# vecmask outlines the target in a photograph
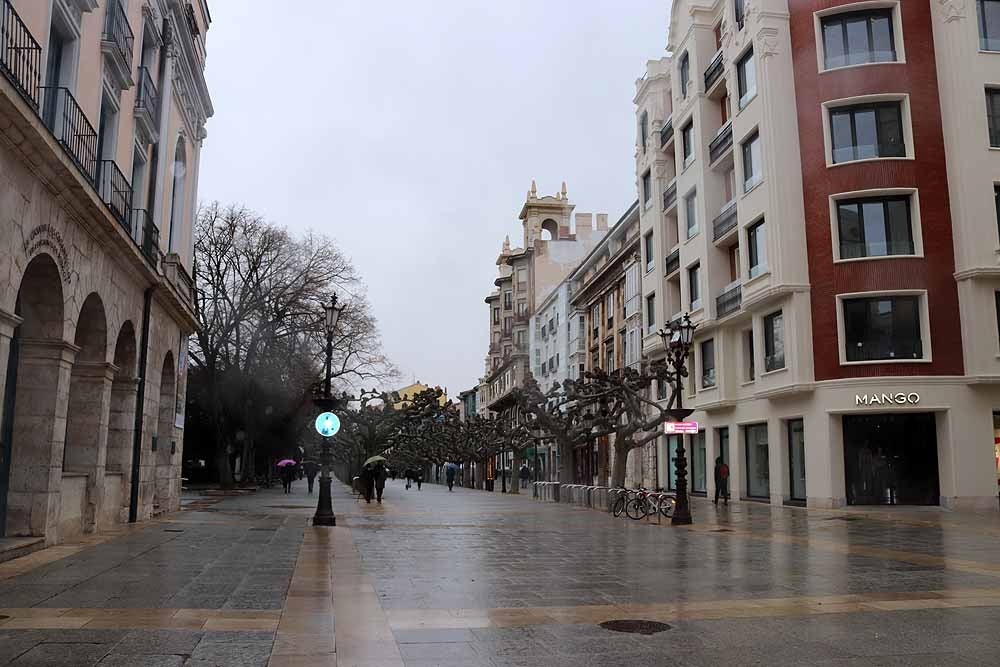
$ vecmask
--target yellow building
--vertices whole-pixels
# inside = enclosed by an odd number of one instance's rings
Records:
[[[395,391],[401,400],[392,406],[398,410],[404,408],[413,397],[428,389],[433,388],[418,381]],[[448,402],[447,391],[445,387],[439,399],[439,403],[443,406]],[[439,387],[433,387],[436,389],[442,389]]]

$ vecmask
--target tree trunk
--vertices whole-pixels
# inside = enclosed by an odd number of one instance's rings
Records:
[[[557,442],[559,453],[559,461],[558,480],[560,484],[570,484],[574,483],[573,459],[573,447],[572,443]]]
[[[519,494],[520,490],[520,469],[522,460],[517,450],[513,451],[510,480],[510,483],[508,491],[513,494]]]
[[[614,454],[615,452],[614,460],[612,465],[611,482],[611,487],[621,487],[625,486],[626,470],[629,448],[624,443],[620,442],[621,438],[615,437]]]
[[[216,449],[216,465],[220,483],[223,488],[228,489],[234,486],[233,474],[227,449],[224,445]]]

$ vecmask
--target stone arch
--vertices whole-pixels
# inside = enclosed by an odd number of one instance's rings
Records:
[[[548,218],[542,222],[541,227],[540,240],[557,240],[559,237],[559,225],[555,220]]]
[[[111,389],[115,367],[107,361],[108,340],[107,317],[103,301],[97,292],[92,292],[84,300],[77,322],[74,343],[78,349],[71,373],[65,442],[63,453],[62,506],[64,514],[59,521],[62,536],[94,531],[100,514],[103,495]]]
[[[176,241],[175,235],[182,227],[181,222],[183,218],[185,205],[187,167],[187,153],[185,141],[183,136],[179,136],[176,145],[171,171],[172,180],[167,252],[173,252]]]
[[[4,387],[4,418],[2,439],[8,465],[0,470],[0,493],[3,499],[0,514],[4,535],[43,536],[54,533],[59,514],[59,485],[51,480],[58,477],[65,431],[66,401],[71,367],[75,356],[75,347],[62,340],[65,323],[63,284],[57,265],[50,255],[40,254],[31,260],[22,275],[15,302],[15,314],[19,320],[10,343],[7,378]]]
[[[154,513],[169,510],[172,498],[172,487],[174,483],[173,461],[176,446],[174,425],[176,416],[176,367],[172,351],[168,351],[165,355],[160,376],[157,430],[157,450],[154,454]]]
[[[104,469],[105,479],[105,495],[102,522],[107,525],[120,522],[127,504],[128,474],[131,463],[135,421],[135,410],[138,386],[137,371],[137,348],[135,327],[131,321],[126,321],[121,327],[117,336],[113,357],[115,370],[112,382],[108,425],[107,450]]]

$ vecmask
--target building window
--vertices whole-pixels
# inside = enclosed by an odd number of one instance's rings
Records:
[[[688,269],[689,293],[690,310],[694,311],[702,307],[700,295],[700,263],[696,263]]]
[[[654,333],[656,328],[655,301],[655,293],[646,296],[646,308],[647,330],[648,333]]]
[[[607,321],[607,334],[611,335],[614,325],[615,303],[615,296],[613,292],[611,292],[606,295],[605,310],[605,314]]]
[[[716,386],[715,358],[714,339],[710,339],[701,343],[701,350],[702,370],[701,379],[702,388],[711,388]]]
[[[689,121],[682,129],[682,141],[684,165],[686,166],[692,162],[694,158],[693,153],[693,121]]]
[[[914,255],[914,244],[911,224],[910,197],[904,196],[837,201],[837,214],[840,254],[840,259],[848,259],[894,255]]]
[[[506,311],[512,309],[513,300],[512,299],[512,291],[504,291],[503,306]]]
[[[769,482],[769,460],[767,423],[748,425],[744,427],[744,436],[746,451],[747,496],[751,498],[769,499],[770,495]]]
[[[980,49],[986,51],[1000,51],[1000,0],[977,0],[977,10],[980,40]]]
[[[901,105],[898,101],[837,108],[830,111],[833,162],[838,163],[866,159],[905,156]]]
[[[596,303],[592,306],[591,313],[592,339],[592,344],[597,342],[599,338],[600,310],[600,303]]]
[[[644,110],[640,117],[640,126],[639,128],[642,152],[645,154],[648,140],[648,113]]]
[[[738,105],[740,109],[744,108],[756,95],[757,90],[756,85],[756,80],[755,63],[753,55],[752,47],[737,63],[737,76],[739,99]]]
[[[806,502],[806,479],[804,441],[804,424],[803,419],[792,419],[787,422],[789,467],[789,494],[790,500],[802,502]]]
[[[766,245],[767,241],[765,221],[761,220],[747,228],[748,243],[749,278],[754,278],[764,273],[767,269],[767,258]]]
[[[686,51],[681,57],[679,69],[680,75],[681,94],[682,98],[687,98],[690,80],[690,64],[689,55]]]
[[[500,307],[495,307],[491,310],[493,310],[493,325],[500,325]]]
[[[990,145],[995,148],[1000,148],[1000,89],[987,89],[986,93],[987,111]]]
[[[651,172],[647,170],[642,177],[643,200],[645,207],[649,205],[653,197],[651,176]]]
[[[995,208],[997,221],[998,231],[998,235],[1000,235],[1000,184],[995,184],[994,188]]]
[[[696,192],[685,197],[685,218],[687,238],[691,238],[699,233],[699,228],[696,207]]]
[[[997,324],[997,328],[998,342],[1000,342],[1000,291],[995,291],[995,307]]]
[[[825,61],[825,67],[829,69],[860,64],[897,61],[894,42],[892,12],[888,9],[875,10],[845,13],[823,18],[822,25]]]
[[[781,310],[766,316],[763,320],[765,363],[765,373],[785,368],[784,334],[783,325],[783,314]]]
[[[760,139],[759,134],[756,130],[742,145],[743,170],[744,184],[744,192],[748,192],[754,187],[760,183],[762,179],[762,169],[760,149]]]
[[[868,298],[843,299],[843,312],[847,362],[905,359],[919,359],[923,357],[919,305],[919,296],[881,296]]]
[[[755,381],[755,355],[753,329],[748,329],[744,335],[744,362],[745,378],[747,382],[751,382]]]
[[[691,437],[692,477],[691,481],[692,485],[692,492],[701,494],[706,493],[707,487],[707,468],[706,445],[705,431],[701,431]]]
[[[734,0],[734,17],[738,30],[742,30],[745,23],[745,4],[744,0]]]
[[[644,248],[646,264],[646,271],[652,271],[655,267],[655,262],[653,240],[653,235],[651,231],[644,236]]]
[[[614,344],[612,339],[606,346],[605,354],[606,364],[604,370],[609,373],[613,371],[615,367]]]

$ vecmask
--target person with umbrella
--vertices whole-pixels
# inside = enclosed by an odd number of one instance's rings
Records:
[[[449,491],[449,492],[453,491],[453,488],[457,471],[457,465],[451,462],[448,462],[445,467],[446,471],[446,479]]]
[[[375,493],[380,474],[377,468],[381,466],[382,474],[381,489],[378,490],[378,501],[381,502],[381,491],[384,487],[385,480],[384,473],[384,457],[378,456],[373,456],[366,460],[363,465],[361,475],[361,484],[364,496],[367,503],[371,502],[372,497]]]
[[[287,494],[291,493],[291,489],[295,474],[296,461],[289,459],[283,459],[276,464],[280,469],[280,475],[282,479],[284,493]]]

